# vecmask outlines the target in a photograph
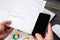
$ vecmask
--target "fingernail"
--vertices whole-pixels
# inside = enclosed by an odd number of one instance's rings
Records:
[[[9,27],[10,25],[11,24],[7,24],[5,25]]]
[[[40,34],[38,33],[36,33],[36,36]]]

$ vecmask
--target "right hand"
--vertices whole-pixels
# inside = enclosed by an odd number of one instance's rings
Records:
[[[49,22],[48,28],[48,32],[46,32],[46,35],[44,39],[41,35],[42,34],[38,34],[37,32],[36,36],[37,37],[33,39],[36,40],[54,40],[52,29],[51,24]]]

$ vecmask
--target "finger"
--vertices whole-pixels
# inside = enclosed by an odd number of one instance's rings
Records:
[[[0,31],[5,29],[4,25],[1,25],[0,23]]]
[[[33,36],[34,39],[32,40],[37,40],[37,38]]]
[[[11,21],[3,21],[1,24],[5,25],[6,24],[11,24]]]
[[[10,25],[11,23],[11,21],[5,21],[1,23],[0,24],[0,30],[4,30],[5,29],[5,25],[8,24]]]
[[[50,33],[51,30],[52,32],[51,25],[49,22],[47,29],[46,29],[44,37],[49,33]]]
[[[49,22],[48,29],[48,33],[51,34],[52,32],[52,27],[50,23]]]
[[[6,36],[9,36],[7,35],[9,34],[5,33],[1,35],[0,36],[0,40],[6,38]]]
[[[45,33],[45,37],[47,34],[51,34],[52,32],[52,28],[50,22],[48,25],[47,31]]]
[[[43,38],[40,34],[36,33],[36,38],[39,40],[43,40]]]
[[[52,28],[51,24],[49,22],[48,29],[48,38],[49,36],[50,40],[53,40],[54,39],[53,35]]]
[[[7,33],[9,33],[14,29],[12,28],[8,28],[7,31]]]

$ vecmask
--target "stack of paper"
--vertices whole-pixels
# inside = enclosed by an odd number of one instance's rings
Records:
[[[31,34],[34,27],[39,14],[41,13],[39,12],[42,12],[46,3],[46,1],[38,0],[0,0],[0,22],[8,20],[11,20],[12,24],[11,22],[11,27],[17,29],[21,30],[27,33],[30,33]]]

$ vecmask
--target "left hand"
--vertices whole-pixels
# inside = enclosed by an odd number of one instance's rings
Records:
[[[13,29],[14,28],[11,28],[5,25],[10,25],[11,23],[11,21],[3,21],[5,22],[1,22],[0,25],[0,40],[2,40],[8,36],[9,34]]]

